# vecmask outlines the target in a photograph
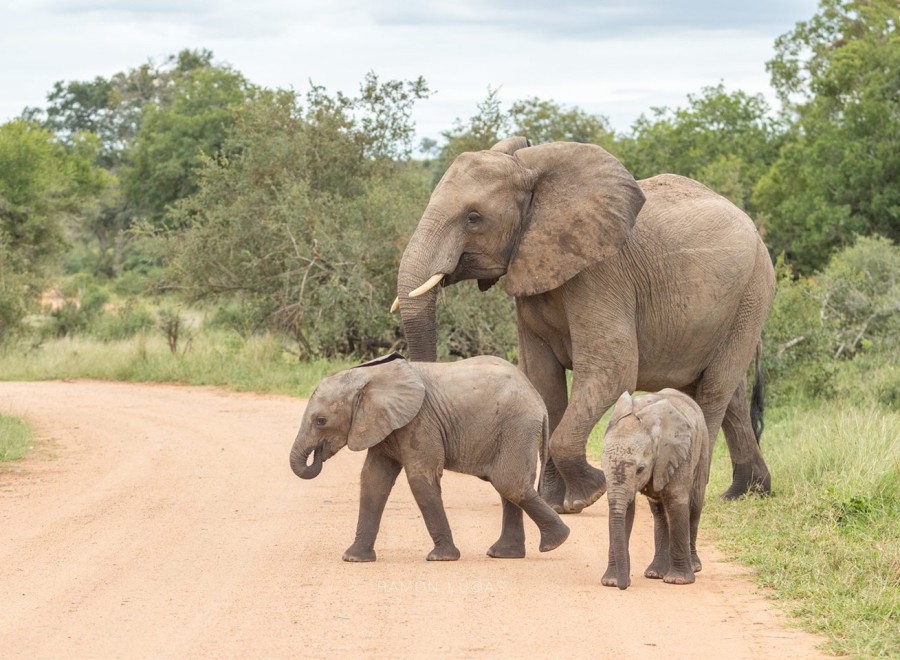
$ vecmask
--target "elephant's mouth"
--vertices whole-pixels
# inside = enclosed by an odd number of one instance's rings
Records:
[[[495,259],[485,253],[463,253],[454,271],[446,275],[441,282],[441,286],[447,286],[465,280],[491,281],[492,284],[507,272],[506,266],[497,264]]]

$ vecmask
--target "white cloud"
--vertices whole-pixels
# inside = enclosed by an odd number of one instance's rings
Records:
[[[309,79],[332,90],[355,91],[368,70],[384,79],[425,77],[438,94],[418,107],[416,115],[420,135],[436,137],[459,117],[468,117],[490,88],[502,87],[499,97],[508,102],[533,95],[609,116],[615,128],[623,132],[639,114],[659,105],[683,106],[687,94],[723,80],[729,89],[769,93],[765,61],[771,58],[774,38],[816,11],[816,0],[758,0],[754,3],[730,3],[712,0],[637,0],[598,3],[585,0],[494,0],[483,2],[326,0],[287,3],[277,0],[202,2],[198,0],[45,0],[41,2],[16,2],[4,11],[0,31],[0,122],[17,116],[25,106],[41,106],[55,81],[90,79],[134,67],[150,59],[158,61],[185,48],[207,48],[260,85],[306,90]]]

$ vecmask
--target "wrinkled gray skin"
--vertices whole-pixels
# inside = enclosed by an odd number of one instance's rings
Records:
[[[362,562],[376,560],[374,545],[386,501],[401,468],[405,469],[409,484],[434,543],[427,560],[455,560],[459,558],[442,502],[440,480],[444,469],[474,475],[491,482],[502,497],[503,512],[501,536],[486,554],[500,559],[525,557],[523,509],[536,524],[541,532],[540,551],[550,551],[565,541],[570,530],[534,490],[537,456],[545,453],[548,435],[546,409],[532,385],[512,364],[495,357],[478,357],[451,363],[410,363],[396,354],[338,373],[323,380],[310,399],[290,455],[292,471],[305,480],[319,475],[323,463],[346,445],[354,451],[368,450],[361,476],[360,509],[355,540],[342,556],[345,561]]]
[[[626,392],[619,398],[605,436],[602,453],[602,466],[608,480],[609,524],[609,565],[601,580],[603,585],[626,589],[630,583],[629,541],[634,515],[636,494],[640,492],[648,497],[654,518],[655,555],[643,575],[674,584],[691,584],[702,566],[696,551],[696,538],[709,474],[710,444],[702,411],[691,398],[673,389],[664,389],[659,392],[633,398]]]
[[[475,278],[483,291],[502,278],[506,292],[516,298],[520,365],[547,404],[552,435],[549,460],[539,492],[558,512],[577,512],[596,501],[607,489],[604,474],[586,462],[585,447],[590,431],[623,390],[655,391],[670,386],[693,396],[702,409],[711,439],[723,428],[733,464],[733,483],[723,497],[732,499],[750,490],[769,491],[770,477],[751,426],[744,375],[757,347],[774,292],[774,274],[770,257],[751,220],[733,204],[693,180],[667,174],[636,182],[620,163],[598,146],[562,142],[530,147],[524,138],[509,138],[490,150],[459,155],[440,181],[402,257],[398,275],[398,297],[411,360],[436,360],[435,289],[412,299],[407,295],[437,273],[444,273],[442,285]],[[567,396],[566,369],[573,370],[571,398]]]

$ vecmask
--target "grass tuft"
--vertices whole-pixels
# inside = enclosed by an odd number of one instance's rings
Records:
[[[13,461],[24,457],[31,447],[33,440],[33,431],[30,426],[21,420],[14,417],[0,415],[0,462]]]

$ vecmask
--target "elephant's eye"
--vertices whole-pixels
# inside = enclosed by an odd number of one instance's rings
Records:
[[[637,468],[636,473],[638,474],[642,474],[645,470],[646,469],[644,465],[639,465]]]
[[[327,421],[325,417],[317,417],[315,421],[315,425],[320,428],[326,426],[324,425],[328,422]]]
[[[482,217],[479,213],[475,211],[468,212],[467,221],[469,225],[477,225],[481,221]]]

